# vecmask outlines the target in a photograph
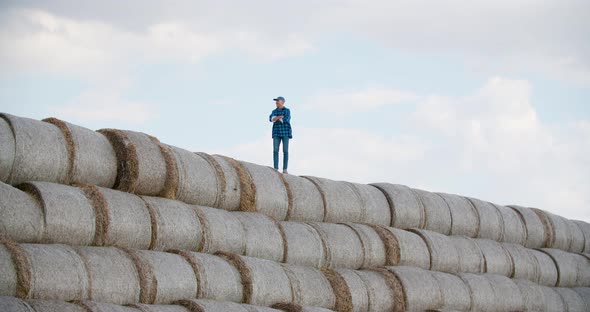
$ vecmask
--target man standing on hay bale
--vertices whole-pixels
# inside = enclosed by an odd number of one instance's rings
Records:
[[[275,98],[276,108],[271,113],[268,120],[273,123],[272,133],[273,143],[273,155],[274,167],[277,171],[279,167],[279,147],[282,140],[283,146],[283,173],[288,174],[287,167],[288,169],[288,158],[289,140],[292,139],[292,131],[290,123],[291,117],[289,109],[284,106],[285,98],[281,96]]]

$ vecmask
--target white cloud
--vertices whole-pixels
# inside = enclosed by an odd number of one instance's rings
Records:
[[[343,90],[326,90],[306,101],[304,108],[310,110],[321,112],[330,112],[334,113],[334,105],[337,105],[336,113],[341,114],[345,114],[361,112],[370,112],[382,106],[401,103],[415,101],[418,97],[411,93],[379,87],[370,87],[365,89],[353,91]]]

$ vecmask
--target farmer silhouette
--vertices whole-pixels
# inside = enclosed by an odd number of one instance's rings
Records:
[[[290,123],[291,118],[290,111],[287,107],[284,106],[285,98],[281,96],[275,98],[276,108],[271,113],[268,120],[273,123],[272,133],[273,143],[273,161],[274,167],[277,171],[279,168],[279,150],[280,144],[282,141],[283,149],[283,173],[288,174],[287,167],[288,169],[288,158],[289,140],[292,139],[292,129]]]

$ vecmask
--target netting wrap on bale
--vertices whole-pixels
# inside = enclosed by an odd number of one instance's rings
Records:
[[[586,222],[577,220],[573,220],[573,221],[578,227],[582,233],[584,237],[584,243],[585,241],[583,252],[589,255],[590,251],[590,224]]]
[[[290,265],[283,265],[284,269],[290,281],[293,294],[293,302],[300,305],[309,306],[314,306],[331,309],[335,307],[336,299],[332,288],[328,280],[321,271],[309,267]]]
[[[472,238],[478,237],[480,222],[477,212],[471,202],[462,196],[452,194],[438,193],[448,205],[451,215],[451,228],[450,235],[463,235]]]
[[[363,220],[360,222],[371,224],[390,226],[392,222],[391,211],[389,204],[386,197],[379,189],[372,185],[354,183],[350,183],[351,187],[355,190],[361,201],[364,213]]]
[[[502,217],[503,226],[502,239],[503,242],[519,244],[524,245],[526,241],[526,229],[524,223],[522,219],[518,213],[512,209],[504,206],[499,205],[495,205]]]
[[[549,255],[556,264],[558,276],[556,286],[561,287],[590,287],[590,270],[588,269],[590,266],[590,259],[582,255],[570,253],[556,249],[550,249],[546,248],[541,250]]]
[[[546,236],[545,247],[559,249],[574,252],[579,252],[583,251],[585,243],[584,234],[578,225],[574,222],[557,215],[538,209],[533,209],[537,214],[541,220],[548,234]]]
[[[286,257],[284,262],[291,264],[311,266],[317,268],[323,268],[326,264],[326,251],[323,240],[317,230],[308,224],[296,222],[281,222],[281,225],[285,234],[285,238],[288,246]]]
[[[536,258],[532,252],[528,249],[520,245],[508,243],[504,243],[502,246],[508,253],[512,261],[512,275],[508,276],[516,279],[523,279],[531,281],[535,281],[539,279],[538,278],[540,268]]]
[[[218,199],[220,193],[226,190],[220,188],[219,178],[215,168],[207,157],[201,154],[192,152],[173,146],[168,146],[175,160],[178,171],[178,183],[175,192],[177,199],[186,203],[202,205],[212,207],[219,207],[220,203]]]
[[[240,221],[244,229],[245,251],[243,255],[271,260],[278,262],[282,262],[284,257],[285,248],[286,246],[283,237],[282,229],[276,221],[265,215],[257,213],[245,212],[233,212],[234,216]]]
[[[306,176],[303,178],[307,178],[315,184],[325,200],[325,216],[323,221],[332,223],[343,222],[364,222],[365,216],[365,210],[361,198],[353,186],[349,182],[341,181],[337,181],[316,177]]]
[[[251,182],[255,185],[255,208],[254,210],[275,218],[277,220],[285,220],[290,213],[291,215],[292,206],[289,205],[289,195],[285,184],[281,178],[282,174],[272,168],[258,165],[246,162],[240,162],[240,164],[248,173],[251,178]]]
[[[430,253],[426,244],[422,238],[417,234],[413,232],[404,230],[373,225],[372,227],[380,237],[385,246],[386,258],[386,265],[393,265],[410,266],[428,269],[430,268]]]
[[[10,125],[6,119],[0,117],[0,149],[3,153],[0,153],[0,182],[7,182],[11,173],[13,166],[15,158],[15,148],[16,144],[14,135]]]
[[[338,274],[339,279],[343,285],[344,291],[342,291],[345,300],[340,301],[348,301],[348,311],[361,312],[365,312],[369,310],[369,296],[367,287],[364,282],[356,272],[356,271],[348,269],[337,269],[334,274]],[[342,309],[336,309],[336,311],[342,311]]]
[[[504,276],[490,274],[486,274],[485,277],[489,280],[492,287],[494,296],[496,299],[496,305],[498,310],[503,311],[520,311],[524,310],[524,301],[522,295],[517,286],[512,279]]]
[[[325,213],[323,196],[313,182],[305,178],[288,174],[283,176],[290,190],[292,198],[292,213],[289,220],[298,221],[313,221],[320,222],[324,220],[324,215]]]
[[[451,216],[451,212],[445,200],[439,194],[417,189],[412,189],[418,199],[422,204],[424,208],[426,223],[424,228],[428,230],[446,235],[450,234],[452,225]]]
[[[415,195],[415,193],[408,186],[385,183],[377,183],[371,184],[381,190],[386,197],[390,206],[393,216],[392,215],[393,222],[392,226],[400,229],[419,228],[424,228],[426,219],[423,205]]]
[[[368,296],[368,305],[370,311],[393,311],[402,305],[403,298],[400,284],[397,278],[390,272],[384,269],[377,269],[373,270],[355,271],[355,272],[365,284]]]
[[[28,194],[12,186],[0,182],[0,236],[4,236],[12,240],[20,242],[28,242],[32,243],[41,241],[43,235],[44,223],[44,217],[43,212],[40,206],[40,202]]]
[[[197,250],[207,253],[214,253],[219,251],[228,252],[239,254],[244,254],[246,248],[245,235],[245,230],[237,216],[233,213],[219,209],[198,206],[196,210],[200,216],[201,224],[204,230],[202,244]]]
[[[485,263],[485,272],[488,273],[501,275],[506,276],[511,276],[512,272],[512,261],[507,251],[503,248],[501,244],[495,241],[490,240],[486,239],[477,239],[475,241],[482,253],[484,257]]]
[[[430,271],[431,274],[437,282],[442,298],[442,309],[444,310],[469,311],[471,306],[471,296],[469,288],[462,279],[455,275],[434,271]]]
[[[0,311],[15,312],[35,312],[35,310],[26,302],[17,298],[9,296],[0,296]]]
[[[342,267],[356,269],[360,268],[364,261],[364,254],[362,242],[359,237],[353,229],[343,224],[323,223],[310,223],[317,231],[325,244],[326,250],[326,266],[330,268],[337,268]]]
[[[403,299],[404,297],[406,311],[418,311],[433,310],[441,308],[444,302],[442,294],[437,281],[429,271],[417,268],[407,267],[388,267],[387,269],[393,273],[401,283],[403,290]]]
[[[543,288],[544,287],[536,284],[536,283],[529,281],[516,279],[518,280],[514,280],[522,295],[524,306],[524,311],[546,311],[546,306]]]
[[[417,229],[412,231],[419,235],[423,239],[427,246],[430,254],[430,269],[435,271],[448,272],[459,272],[460,263],[459,260],[459,255],[452,240],[448,236],[430,231]]]
[[[584,300],[580,294],[570,288],[557,287],[553,290],[558,293],[563,301],[565,307],[564,311],[569,311],[567,312],[574,311],[579,312],[588,311],[586,304]]]
[[[537,284],[552,287],[556,286],[558,277],[558,273],[556,264],[552,257],[548,254],[539,250],[529,249],[528,252],[534,256],[536,260],[538,267],[537,274],[537,278],[533,281],[537,283]]]
[[[504,224],[502,218],[502,214],[498,211],[497,207],[490,203],[478,199],[472,198],[468,198],[475,208],[479,218],[480,222],[478,238],[483,238],[492,240],[497,241],[501,241],[503,234],[504,230],[503,228]]]
[[[459,256],[459,267],[458,271],[466,273],[483,273],[485,270],[485,260],[483,254],[476,243],[474,239],[462,236],[451,236],[450,238]]]
[[[544,247],[545,241],[545,228],[539,217],[532,209],[514,205],[512,205],[507,207],[509,207],[515,210],[520,216],[524,223],[526,231],[526,240],[523,246],[530,248],[540,248]]]
[[[346,223],[346,225],[353,229],[361,241],[363,253],[364,254],[363,259],[362,268],[367,268],[380,267],[385,265],[387,261],[386,256],[386,250],[384,242],[374,228],[368,225],[362,224]]]
[[[88,310],[86,307],[76,303],[72,303],[59,300],[27,300],[26,302],[33,310],[31,311],[42,312],[87,312]]]

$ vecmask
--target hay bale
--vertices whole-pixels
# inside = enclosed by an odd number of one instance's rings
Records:
[[[133,261],[126,252],[114,247],[80,247],[75,249],[83,260],[86,267],[89,280],[89,294],[88,299],[119,304],[128,304],[140,302],[140,277]]]
[[[470,201],[463,197],[458,195],[442,193],[436,193],[445,201],[449,208],[451,215],[451,228],[450,235],[463,235],[472,238],[478,237],[480,222],[476,209]]]
[[[386,265],[386,253],[385,244],[374,228],[368,225],[351,223],[344,224],[353,229],[360,239],[362,244],[363,255],[363,262],[361,266],[363,268],[367,268],[380,267]]]
[[[508,206],[509,207],[516,211],[521,218],[524,224],[526,232],[526,240],[523,246],[530,248],[540,248],[544,247],[545,237],[545,229],[539,217],[532,209],[514,205]]]
[[[516,279],[514,282],[518,287],[523,298],[524,304],[524,311],[546,311],[545,306],[546,308],[543,286],[538,285],[533,282],[525,280]]]
[[[311,266],[311,267],[320,268],[324,267],[326,263],[326,252],[324,243],[317,230],[308,224],[297,222],[280,222],[281,225],[285,234],[287,249],[287,253],[284,262],[289,264]]]
[[[356,271],[348,269],[339,269],[333,272],[339,275],[338,281],[341,281],[344,295],[341,295],[340,298],[345,297],[343,301],[348,301],[350,306],[349,311],[360,312],[364,312],[369,311],[369,296],[367,287],[364,282],[356,272]],[[339,295],[335,292],[337,296]]]
[[[494,293],[494,289],[489,279],[484,275],[468,273],[459,273],[457,276],[461,278],[469,288],[471,296],[471,311],[503,311],[498,308],[499,304],[497,301],[502,299],[496,297]]]
[[[561,287],[577,287],[579,286],[586,287],[590,286],[590,270],[588,269],[590,266],[590,259],[579,254],[575,254],[556,249],[545,248],[541,250],[550,256],[556,264],[558,275],[556,286]]]
[[[472,198],[466,198],[471,202],[475,208],[478,215],[478,219],[480,220],[480,224],[478,238],[483,238],[497,241],[501,241],[503,234],[503,225],[504,227],[502,216],[497,207],[490,203],[478,199]]]
[[[278,312],[280,311],[275,309],[264,307],[244,304],[240,304],[229,302],[216,301],[199,299],[200,300],[182,300],[177,303],[182,305],[192,312],[216,312],[220,311],[233,312]]]
[[[272,308],[282,311],[287,312],[329,312],[334,310],[327,309],[318,307],[306,306],[302,306],[297,304],[291,303],[279,303],[274,305],[273,304]]]
[[[340,268],[338,267],[357,269],[363,265],[364,259],[364,254],[362,241],[353,229],[343,224],[323,223],[308,223],[317,230],[317,231],[324,242],[326,249],[326,266],[330,268]]]
[[[486,274],[485,277],[489,280],[493,290],[496,301],[496,306],[499,311],[520,311],[524,310],[524,300],[522,295],[518,287],[513,280],[507,277],[498,275],[490,274]]]
[[[143,312],[191,312],[190,310],[183,306],[179,305],[161,305],[139,304],[133,304],[129,306],[135,308]]]
[[[526,243],[526,229],[524,223],[522,219],[518,213],[512,209],[504,206],[499,205],[495,205],[502,217],[503,227],[502,242],[513,243],[523,245]]]
[[[202,243],[202,232],[203,230],[196,211],[194,207],[178,201],[155,197],[141,196],[153,214],[152,219],[152,239],[150,249],[164,251],[173,248],[188,250],[196,250]]]
[[[424,207],[415,194],[408,186],[385,183],[376,183],[374,184],[370,184],[376,187],[384,193],[392,211],[393,227],[402,229],[419,228],[424,228],[426,221]]]
[[[304,176],[316,185],[318,189],[325,199],[325,211],[324,222],[336,223],[339,222],[355,222],[359,223],[364,222],[365,216],[366,216],[362,201],[357,191],[349,182],[341,181],[335,181],[318,177]]]
[[[42,239],[37,242],[50,243],[60,243],[74,245],[91,245],[94,241],[96,229],[96,221],[94,208],[82,189],[77,188],[64,185],[46,182],[30,182],[19,185],[19,188],[38,200],[44,215],[44,229]]]
[[[555,291],[555,288],[549,287],[543,287],[542,288],[544,300],[545,311],[549,312],[556,311],[566,311],[566,305],[559,293]]]
[[[459,254],[452,241],[448,236],[430,231],[416,229],[412,231],[422,237],[428,248],[430,255],[430,270],[445,272],[459,272],[460,265]]]
[[[86,301],[80,301],[74,302],[81,307],[83,307],[85,311],[98,312],[140,312],[142,311],[136,308],[118,305],[115,304],[92,301],[84,300]]]
[[[469,311],[471,306],[471,297],[469,288],[462,279],[455,275],[433,271],[430,272],[436,281],[440,290],[442,299],[442,310]]]
[[[20,246],[28,260],[30,276],[28,292],[26,298],[35,299],[82,300],[88,298],[90,286],[85,264],[81,257],[70,247],[66,245],[50,245],[22,244]]]
[[[560,216],[539,209],[533,208],[534,210],[540,218],[546,230],[550,234],[546,236],[545,247],[550,248],[560,249],[565,251],[569,250],[572,239],[572,235],[570,232],[570,228],[568,225],[568,220]]]
[[[283,176],[291,192],[292,200],[292,215],[287,220],[307,222],[312,221],[320,222],[324,220],[325,211],[324,206],[324,198],[314,183],[307,179],[297,176],[288,174]]]
[[[529,249],[528,252],[534,256],[537,262],[538,267],[537,274],[537,278],[533,281],[538,284],[551,287],[555,287],[557,284],[557,266],[551,257],[547,254],[543,252],[533,249]]]
[[[0,182],[0,234],[12,240],[20,242],[32,243],[41,241],[43,233],[44,217],[40,204],[35,198],[24,192],[7,184]]]
[[[16,256],[4,245],[0,245],[0,296],[17,296],[18,272],[18,267],[16,262],[14,258]]]
[[[197,279],[197,298],[210,299],[224,301],[241,302],[243,297],[243,288],[240,273],[236,268],[223,258],[207,254],[175,250],[171,250],[173,252],[183,256],[192,267]]]
[[[446,235],[450,235],[452,224],[450,208],[442,197],[436,193],[433,193],[418,189],[412,189],[418,199],[424,207],[426,222],[424,229],[439,233]]]
[[[283,234],[277,222],[270,217],[259,213],[243,212],[234,212],[233,214],[241,223],[244,229],[244,239],[246,247],[243,255],[271,260],[278,262],[283,262],[286,245],[283,239]]]
[[[16,144],[14,135],[9,123],[5,119],[0,117],[0,151],[2,151],[0,154],[0,182],[7,182],[12,171],[13,165],[15,158],[15,154]]]
[[[386,228],[386,231],[377,231],[380,235],[386,245],[386,249],[388,257],[388,265],[412,266],[426,269],[430,269],[430,252],[426,243],[419,235],[413,232],[389,227],[391,228]]]
[[[523,279],[531,281],[538,281],[539,272],[540,268],[536,258],[530,250],[520,245],[508,243],[505,243],[501,246],[507,251],[510,256],[512,264],[512,274],[510,277],[517,279]]]
[[[59,300],[28,300],[27,303],[32,309],[31,311],[44,312],[88,312],[89,310],[85,307],[78,304]]]
[[[478,246],[482,253],[484,257],[485,263],[485,272],[487,273],[496,274],[504,276],[512,276],[512,261],[508,252],[504,249],[500,243],[491,240],[485,239],[478,239],[474,241]]]
[[[230,167],[233,172],[232,178],[237,179],[235,183],[240,187],[235,190],[239,191],[239,204],[238,208],[242,211],[256,212],[256,204],[257,200],[256,195],[257,192],[256,185],[251,175],[243,164],[236,160],[232,158],[224,156],[220,156],[218,160],[221,164],[221,159],[226,162],[226,165]]]
[[[255,211],[265,214],[274,218],[277,220],[286,220],[290,213],[289,209],[292,209],[289,204],[289,195],[285,184],[282,178],[282,174],[272,168],[242,161],[240,163],[249,174],[255,186]]]
[[[350,184],[360,197],[364,213],[363,223],[374,224],[386,226],[390,226],[392,223],[392,216],[390,207],[386,197],[379,189],[372,185],[353,183]]]
[[[223,177],[225,184],[225,188],[223,191],[224,197],[222,203],[219,207],[225,210],[231,211],[242,210],[241,207],[241,196],[242,192],[253,198],[251,186],[248,186],[248,175],[243,173],[245,170],[240,169],[241,174],[240,176],[235,168],[236,161],[230,158],[219,155],[210,155],[211,159],[218,165],[218,178]],[[243,191],[241,189],[241,184],[245,184],[248,188]],[[252,203],[250,203],[250,210],[253,209]],[[240,168],[239,163],[238,164],[237,168]],[[243,179],[242,183],[240,179]]]
[[[557,287],[553,288],[560,296],[564,303],[565,309],[562,311],[575,312],[581,312],[588,311],[586,304],[584,300],[580,294],[570,288]]]
[[[583,234],[584,238],[584,243],[585,241],[583,252],[586,253],[590,253],[590,224],[586,222],[577,220],[572,221],[576,224]]]
[[[470,273],[483,273],[485,270],[485,260],[483,254],[476,243],[474,239],[462,236],[451,236],[450,238],[459,256],[459,272]]]
[[[59,128],[52,124],[32,119],[5,114],[0,114],[0,118],[4,119],[9,125],[14,137],[14,158],[8,178],[4,180],[9,184],[15,185],[28,181],[45,181],[61,183],[68,183],[68,175],[70,164],[70,152],[68,149],[68,145]],[[7,146],[2,145],[4,155],[5,148],[7,148],[6,164],[4,167],[9,167],[8,163],[12,158],[11,151],[7,149],[12,147],[11,141],[6,137]],[[2,173],[3,177],[7,174]]]
[[[567,225],[569,229],[571,236],[571,242],[568,251],[576,253],[582,253],[585,248],[585,237],[583,232],[579,225],[572,220],[566,219]]]
[[[17,298],[9,296],[0,296],[0,311],[13,312],[35,312],[35,310],[26,302]]]
[[[586,305],[586,311],[590,310],[590,288],[586,287],[580,287],[572,289],[579,294],[579,295],[584,301]]]
[[[43,121],[53,124],[60,129],[67,143],[71,154],[69,172],[69,183],[77,183],[90,184],[110,188],[114,185],[117,174],[117,160],[115,152],[108,139],[101,133],[54,118],[48,118]]]
[[[322,271],[329,282],[336,298],[335,306],[334,310],[339,311],[353,311],[353,298],[351,294],[352,290],[343,277],[339,272],[329,269],[322,269]]]
[[[214,253],[219,251],[228,252],[239,254],[245,254],[246,246],[245,230],[237,216],[233,213],[219,209],[197,206],[196,210],[201,217],[201,225],[204,230],[201,247],[196,250],[207,253]]]
[[[403,296],[405,311],[421,311],[438,309],[442,307],[444,303],[443,299],[443,295],[440,289],[437,281],[430,271],[417,268],[407,267],[387,267],[388,270],[392,272],[399,281],[403,289]]]
[[[195,153],[173,146],[168,145],[177,166],[178,172],[178,183],[175,191],[176,199],[189,204],[195,204],[212,207],[219,207],[220,203],[218,198],[224,189],[220,188],[219,178],[215,168],[207,157],[199,154]]]
[[[393,311],[398,307],[403,300],[403,297],[401,287],[397,278],[390,272],[384,269],[379,269],[373,270],[354,271],[361,279],[365,285],[367,290],[369,306],[369,311]]]
[[[314,306],[331,309],[335,307],[336,299],[333,290],[329,281],[322,272],[316,269],[308,267],[292,265],[283,265],[285,272],[289,278],[293,294],[293,303],[306,306]]]

